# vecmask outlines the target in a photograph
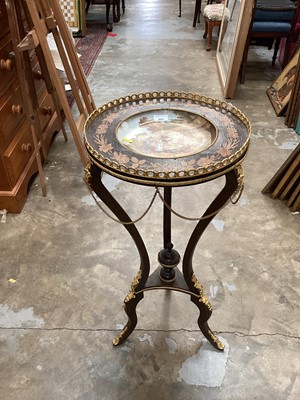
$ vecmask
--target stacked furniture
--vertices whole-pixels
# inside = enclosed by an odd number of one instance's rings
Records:
[[[275,199],[279,199],[285,202],[286,206],[288,207],[291,212],[296,212],[300,211],[300,145],[299,143],[292,153],[275,174],[268,183],[262,191],[263,194],[269,194],[271,198]]]
[[[30,125],[26,118],[24,110],[18,75],[14,58],[14,54],[5,2],[0,2],[0,210],[5,209],[9,212],[20,212],[22,209],[26,200],[28,188],[31,179],[38,169]],[[54,111],[54,107],[51,95],[48,94],[35,52],[33,51],[30,56],[30,60],[34,78],[35,87],[38,98],[39,107],[38,111],[40,122],[42,128],[43,142],[46,151],[48,152],[54,134],[60,129],[56,112]]]
[[[255,0],[252,18],[247,38],[242,61],[240,75],[240,82],[245,83],[245,77],[247,60],[249,47],[251,43],[260,44],[267,44],[270,49],[272,48],[274,40],[275,42],[274,51],[272,61],[272,65],[274,65],[276,60],[281,39],[286,38],[288,43],[290,43],[298,17],[300,9],[300,2],[297,6],[295,2],[289,0]],[[289,48],[286,45],[285,53],[283,59],[283,68],[287,64]]]

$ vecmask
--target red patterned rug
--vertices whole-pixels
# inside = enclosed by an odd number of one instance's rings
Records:
[[[82,66],[84,72],[87,77],[91,71],[98,56],[105,42],[107,35],[106,25],[93,22],[87,22],[87,32],[85,37],[75,38],[75,45],[77,53],[80,54],[80,62]],[[74,101],[72,91],[67,91],[66,93],[68,102],[71,108]]]
[[[81,55],[80,60],[82,67],[87,77],[91,71],[98,56],[105,42],[107,35],[106,25],[93,22],[87,22],[87,33],[85,37],[77,38],[75,40],[75,44],[77,52]]]

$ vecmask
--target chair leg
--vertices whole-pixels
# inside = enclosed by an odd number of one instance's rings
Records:
[[[113,0],[113,22],[119,22],[120,20],[120,0]]]
[[[196,25],[196,21],[197,22],[199,23],[200,19],[201,7],[201,0],[196,0],[195,5],[195,9],[193,23],[193,27],[197,26]]]
[[[291,46],[291,41],[290,37],[287,37],[283,58],[282,64],[282,68],[286,68],[285,67],[288,63],[290,61],[289,56],[290,58]],[[298,43],[299,41],[300,39],[298,39]]]
[[[277,55],[279,49],[281,38],[276,38],[274,49],[274,51],[272,59],[272,66],[274,66],[276,61]]]
[[[206,51],[210,51],[212,43],[212,33],[214,25],[214,22],[208,20],[208,44],[206,48]]]
[[[181,17],[181,0],[179,0],[179,10],[178,17]]]
[[[206,39],[208,32],[208,19],[206,18],[204,18],[205,26],[205,31],[203,35],[203,39]]]
[[[105,1],[106,5],[106,28],[108,32],[111,32],[113,30],[113,26],[112,25],[109,21],[110,10],[111,6],[111,0],[107,0]]]
[[[85,11],[87,15],[90,5],[90,1],[92,0],[86,0],[86,7]]]
[[[250,36],[248,37],[246,41],[244,50],[241,64],[240,69],[240,83],[243,84],[245,83],[245,77],[247,60],[250,43]]]

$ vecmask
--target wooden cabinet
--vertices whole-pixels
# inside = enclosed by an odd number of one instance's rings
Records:
[[[31,130],[24,111],[23,105],[23,101],[16,68],[14,60],[14,53],[10,34],[5,2],[1,0],[0,5],[0,210],[5,209],[9,212],[21,212],[26,200],[29,182],[32,177],[38,170],[35,156]],[[31,62],[35,83],[36,92],[38,96],[39,104],[39,108],[38,112],[41,124],[46,151],[48,151],[50,146],[53,135],[60,129],[57,116],[53,106],[52,99],[46,89],[35,52],[33,51],[31,57]]]

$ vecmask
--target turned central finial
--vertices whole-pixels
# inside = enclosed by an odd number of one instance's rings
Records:
[[[174,269],[178,264],[180,261],[180,257],[179,253],[175,250],[173,248],[173,244],[170,242],[166,244],[165,248],[160,251],[158,255],[158,260],[162,268],[161,267],[160,276],[161,280],[162,280],[166,282],[171,282],[175,280],[176,278],[176,270]]]

